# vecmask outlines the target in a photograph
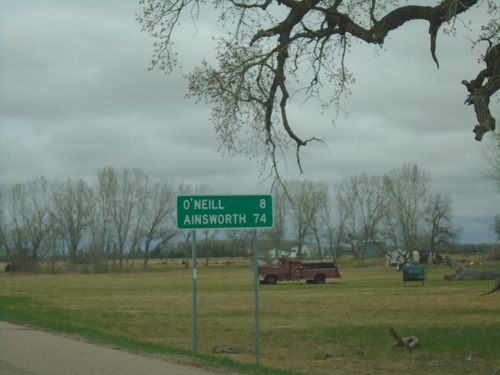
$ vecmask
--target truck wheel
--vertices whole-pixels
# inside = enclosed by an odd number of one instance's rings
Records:
[[[269,285],[276,285],[277,283],[277,277],[273,275],[268,275],[265,279],[265,283]]]
[[[318,284],[323,284],[325,283],[325,279],[326,279],[325,275],[321,274],[317,274],[319,275],[316,275],[315,279],[315,283]]]

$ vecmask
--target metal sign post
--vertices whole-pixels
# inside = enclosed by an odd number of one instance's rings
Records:
[[[193,352],[197,352],[197,307],[196,284],[197,279],[196,256],[196,229],[238,229],[253,228],[253,261],[255,308],[256,364],[260,364],[259,302],[258,291],[258,267],[257,228],[269,228],[273,226],[273,207],[271,195],[245,195],[195,196],[188,195],[177,197],[177,229],[188,229],[192,231],[192,301],[193,306],[192,327],[193,335],[192,340]]]
[[[196,231],[192,229],[192,290],[192,337],[192,342],[193,352],[197,353],[197,287],[197,281],[196,246]]]
[[[259,297],[258,288],[259,284],[258,271],[258,262],[257,239],[257,233],[256,229],[253,229],[253,260],[254,282],[254,289],[255,311],[255,328],[256,364],[260,366],[260,333],[259,310]]]

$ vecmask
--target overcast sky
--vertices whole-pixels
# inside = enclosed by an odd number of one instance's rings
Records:
[[[198,32],[188,26],[178,44],[182,68],[168,76],[157,70],[149,71],[153,39],[141,31],[135,15],[141,9],[138,0],[1,0],[0,5],[0,164],[1,182],[8,184],[28,181],[43,175],[51,181],[72,178],[93,179],[98,169],[105,167],[138,167],[151,177],[177,180],[194,184],[207,183],[215,194],[240,194],[269,193],[271,182],[259,173],[259,164],[242,156],[230,157],[220,155],[215,132],[209,121],[210,109],[185,98],[188,82],[182,77],[203,58],[215,55],[210,36],[221,29],[205,21],[198,24]],[[487,142],[475,142],[472,131],[476,121],[472,108],[464,105],[467,91],[460,80],[474,78],[483,66],[477,63],[483,48],[473,49],[464,29],[456,39],[439,34],[437,54],[441,66],[438,70],[430,55],[427,24],[422,22],[404,26],[391,35],[378,54],[373,46],[355,45],[347,61],[356,79],[351,96],[343,103],[349,115],[340,117],[336,125],[332,126],[333,108],[322,115],[314,103],[294,106],[293,117],[300,135],[314,135],[325,140],[325,146],[314,144],[302,153],[304,172],[301,176],[292,156],[283,172],[285,178],[323,181],[332,186],[348,176],[361,173],[384,174],[408,161],[431,173],[433,193],[440,193],[452,197],[456,225],[463,227],[462,242],[491,242],[495,236],[488,228],[496,214],[500,214],[500,196],[483,176],[488,166],[480,154]],[[500,105],[494,100],[494,117],[500,119]],[[477,24],[480,12],[474,11],[468,16]]]

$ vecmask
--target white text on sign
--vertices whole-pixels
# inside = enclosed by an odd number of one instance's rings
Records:
[[[197,229],[220,228],[245,228],[272,227],[273,223],[272,200],[272,196],[268,195],[233,195],[211,196],[178,196],[177,201],[177,225],[179,229]]]

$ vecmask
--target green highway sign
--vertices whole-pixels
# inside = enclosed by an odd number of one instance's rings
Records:
[[[273,207],[271,195],[225,195],[215,196],[203,195],[197,196],[191,195],[177,196],[177,225],[178,229],[208,229],[237,228],[269,228],[273,226]]]

